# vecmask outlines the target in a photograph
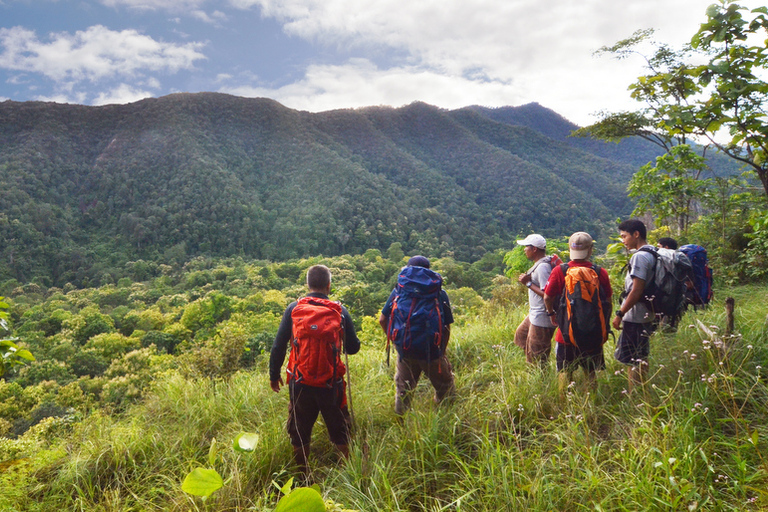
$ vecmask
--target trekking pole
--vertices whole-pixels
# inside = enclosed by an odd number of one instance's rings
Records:
[[[353,432],[356,431],[356,423],[354,414],[353,410],[352,397],[351,385],[349,360],[348,359],[348,354],[346,350],[344,350],[346,369],[347,367],[347,378],[348,400],[349,410],[352,427]]]

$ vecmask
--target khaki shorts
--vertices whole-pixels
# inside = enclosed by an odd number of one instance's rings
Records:
[[[522,348],[525,351],[527,363],[545,365],[551,351],[551,343],[552,337],[556,329],[554,326],[550,328],[536,326],[531,324],[527,315],[516,331],[514,341],[516,345]]]

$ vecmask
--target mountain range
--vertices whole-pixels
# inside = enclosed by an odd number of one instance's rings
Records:
[[[540,104],[498,108],[470,107],[449,111],[418,102],[400,108],[374,107],[314,113],[292,110],[272,100],[244,98],[215,93],[182,93],[125,105],[92,106],[4,101],[0,106],[0,281],[27,282],[34,279],[47,286],[95,284],[118,278],[125,263],[141,259],[177,265],[197,256],[282,260],[307,256],[365,252],[371,248],[385,251],[395,242],[406,252],[474,261],[488,251],[510,246],[512,237],[534,232],[559,238],[581,229],[604,241],[615,228],[615,219],[632,211],[625,187],[634,170],[660,153],[652,144],[638,139],[612,144],[567,136],[578,127]]]

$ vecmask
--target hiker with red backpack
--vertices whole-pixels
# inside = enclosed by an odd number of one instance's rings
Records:
[[[573,379],[573,372],[580,367],[584,370],[587,389],[595,390],[597,385],[596,372],[605,368],[603,346],[610,333],[610,318],[612,290],[609,276],[605,269],[598,266],[589,261],[593,251],[594,240],[587,232],[576,232],[569,239],[570,262],[554,267],[544,290],[544,301],[547,315],[551,318],[551,323],[559,328],[556,335],[557,346],[556,359],[560,392],[563,392]]]
[[[518,277],[518,282],[528,287],[529,305],[529,313],[515,331],[514,343],[523,349],[526,355],[526,359],[529,364],[537,364],[542,368],[546,368],[551,350],[551,342],[555,329],[546,313],[544,302],[544,288],[554,267],[563,263],[557,255],[546,255],[546,239],[538,234],[532,234],[521,240],[517,240],[517,244],[523,246],[526,258],[534,263],[532,267]]]
[[[398,355],[395,378],[396,391],[395,412],[402,416],[410,407],[412,395],[422,373],[426,374],[435,390],[434,403],[438,404],[455,393],[453,372],[445,353],[450,336],[450,325],[454,321],[448,296],[442,288],[442,278],[440,274],[431,270],[429,260],[423,256],[413,256],[400,271],[397,283],[381,312],[379,323],[387,335],[388,343],[394,343]]]
[[[271,350],[269,368],[271,389],[278,393],[283,382],[280,372],[289,342],[291,347],[287,369],[287,380],[290,398],[287,428],[297,465],[307,479],[310,475],[307,463],[312,430],[318,414],[322,414],[330,438],[344,458],[348,458],[351,423],[344,378],[347,369],[341,358],[341,353],[354,354],[360,350],[360,342],[356,334],[351,317],[344,306],[328,299],[331,288],[331,272],[325,265],[314,265],[307,270],[307,284],[309,291],[306,297],[290,304],[284,313]]]
[[[627,268],[624,286],[624,298],[616,312],[612,322],[614,328],[622,331],[619,337],[614,355],[617,361],[628,366],[629,391],[644,384],[648,370],[648,360],[650,349],[650,337],[655,329],[655,313],[652,309],[651,296],[648,292],[654,281],[657,257],[653,247],[646,243],[647,230],[643,222],[637,219],[628,219],[619,224],[619,233],[621,241],[631,255]]]

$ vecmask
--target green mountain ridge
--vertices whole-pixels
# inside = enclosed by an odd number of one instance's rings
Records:
[[[314,113],[292,110],[270,99],[249,99],[214,93],[182,93],[130,104],[98,107],[10,101],[0,103],[0,256],[0,280],[28,281],[37,278],[47,285],[80,284],[117,278],[124,263],[139,258],[178,264],[196,256],[232,256],[277,260],[321,254],[361,253],[371,248],[384,250],[397,241],[407,251],[472,261],[507,244],[510,237],[530,230],[557,237],[581,229],[603,238],[615,218],[632,210],[624,191],[633,167],[577,148],[528,127],[494,118],[477,106],[451,111],[416,102],[401,108],[375,107]],[[557,115],[539,106],[518,108],[540,110],[543,117]]]

